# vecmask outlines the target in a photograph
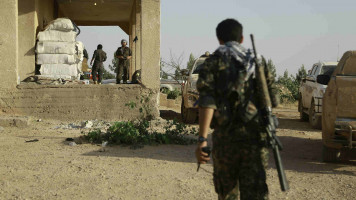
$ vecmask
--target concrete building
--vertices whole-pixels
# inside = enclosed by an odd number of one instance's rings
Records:
[[[159,69],[160,53],[160,0],[0,0],[0,75],[1,79],[0,86],[0,115],[19,115],[68,120],[76,119],[80,120],[98,118],[96,119],[117,120],[132,119],[140,116],[139,108],[143,106],[149,115],[158,116]],[[130,74],[141,68],[142,74],[142,85],[90,85],[54,86],[21,84],[21,80],[35,73],[35,48],[36,36],[49,22],[59,17],[68,17],[79,26],[118,26],[128,34],[130,39],[129,44],[133,53]],[[124,105],[130,102],[135,102],[137,109],[131,109]],[[133,39],[137,36],[138,40],[134,44]]]

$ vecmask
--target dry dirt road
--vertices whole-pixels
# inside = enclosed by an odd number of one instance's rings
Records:
[[[63,140],[68,137],[77,137],[81,135],[80,129],[54,129],[62,122],[56,121],[44,120],[40,122],[33,121],[31,126],[25,129],[13,128],[5,128],[0,134],[0,199],[134,199],[186,199],[217,199],[212,182],[212,164],[203,165],[197,174],[196,165],[193,153],[195,145],[184,146],[176,145],[148,146],[134,150],[128,147],[114,146],[107,147],[102,152],[102,147],[89,144],[70,146]],[[286,148],[281,153],[290,187],[289,192],[280,192],[278,178],[273,159],[271,155],[268,170],[268,182],[270,193],[270,199],[291,199],[295,200],[308,199],[356,199],[356,169],[355,162],[344,164],[321,163],[321,132],[310,128],[309,124],[298,120],[298,114],[295,107],[290,108],[280,108],[275,110],[280,120],[278,135]],[[162,109],[161,113],[163,118],[170,118],[179,117],[178,111],[166,110]],[[38,142],[24,142],[33,139],[38,139]]]

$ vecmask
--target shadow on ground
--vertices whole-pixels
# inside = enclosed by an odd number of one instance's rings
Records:
[[[175,119],[179,121],[180,122],[182,122],[181,114],[178,112],[171,110],[160,110],[160,117],[167,120],[171,120]]]

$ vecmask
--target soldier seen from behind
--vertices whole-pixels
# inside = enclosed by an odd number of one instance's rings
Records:
[[[132,53],[129,47],[127,47],[127,41],[124,39],[120,41],[122,46],[118,48],[115,54],[115,55],[119,60],[118,68],[117,70],[116,83],[119,84],[120,84],[121,80],[123,80],[123,83],[127,83],[129,66],[130,66],[130,62],[129,60],[131,59]]]
[[[95,50],[91,61],[90,64],[92,67],[92,75],[94,83],[95,84],[101,84],[103,76],[103,72],[104,68],[103,62],[106,61],[107,57],[105,52],[101,49],[104,47],[100,44],[97,46],[97,50]],[[98,75],[98,82],[97,79],[97,73]],[[93,62],[94,60],[94,64],[93,66]]]
[[[215,190],[218,194],[219,199],[238,199],[239,194],[241,199],[246,200],[268,199],[268,188],[266,182],[266,174],[265,169],[268,163],[267,136],[260,122],[257,107],[259,100],[257,91],[255,87],[254,63],[253,60],[254,56],[251,50],[245,49],[241,44],[244,40],[242,33],[243,27],[239,22],[233,19],[227,19],[218,24],[216,31],[217,37],[220,45],[216,51],[206,59],[200,72],[197,87],[200,95],[198,103],[199,105],[199,142],[196,151],[196,157],[199,164],[204,164],[210,160],[207,153],[201,150],[208,145],[207,140],[209,126],[213,127],[212,141],[213,145],[212,154],[214,171],[213,178]],[[275,94],[274,80],[271,74],[265,66],[268,89],[272,92],[269,94]],[[275,107],[277,103],[276,96],[270,95]]]

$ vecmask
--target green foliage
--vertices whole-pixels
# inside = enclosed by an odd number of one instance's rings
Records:
[[[187,69],[190,71],[192,68],[196,59],[192,53],[191,53],[189,57],[189,59],[187,63]]]
[[[298,93],[299,83],[298,83],[293,75],[289,75],[288,71],[286,69],[283,76],[279,76],[277,82],[277,84],[279,84],[283,86],[288,89],[291,94],[292,95],[286,95],[280,91],[280,99],[282,103],[286,101],[286,100],[289,101],[293,102],[297,100],[298,98]]]
[[[298,70],[297,74],[296,75],[296,80],[299,84],[304,78],[305,80],[307,73],[303,64]]]
[[[179,95],[180,96],[181,95],[181,91],[177,89],[173,90],[175,91],[168,91],[167,95],[167,99],[177,99]]]
[[[114,79],[115,77],[115,75],[111,73],[104,68],[103,69],[103,79]]]
[[[193,139],[186,136],[191,135],[189,134],[197,135],[196,128],[189,131],[186,125],[175,120],[171,121],[167,121],[167,123],[164,127],[165,133],[159,133],[151,129],[151,122],[146,120],[142,120],[134,122],[130,121],[126,122],[116,122],[108,129],[106,133],[103,133],[99,130],[95,130],[88,133],[85,137],[89,142],[94,143],[101,143],[104,141],[108,141],[109,144],[120,144],[131,145],[134,147],[140,147],[143,145],[166,144],[176,144],[185,145],[192,144],[196,143],[196,139]]]
[[[277,81],[280,98],[281,103],[286,102],[295,102],[299,97],[299,87],[302,79],[306,78],[307,73],[304,67],[304,65],[302,65],[298,70],[298,71],[295,76],[289,74],[287,70],[284,72],[283,76],[279,76]]]
[[[113,57],[112,61],[111,65],[110,63],[108,67],[111,72],[115,72],[116,74],[116,69],[118,64],[118,60],[119,59],[115,58],[115,53],[114,55],[114,59]]]
[[[274,78],[275,80],[277,76],[276,73],[276,69],[275,65],[274,65],[272,60],[270,58],[267,62],[267,66],[270,72]]]
[[[168,95],[168,93],[171,91],[167,88],[162,88],[161,87],[160,92]]]
[[[136,103],[132,101],[130,101],[130,102],[125,104],[125,106],[130,107],[128,108],[132,109],[136,108]]]

